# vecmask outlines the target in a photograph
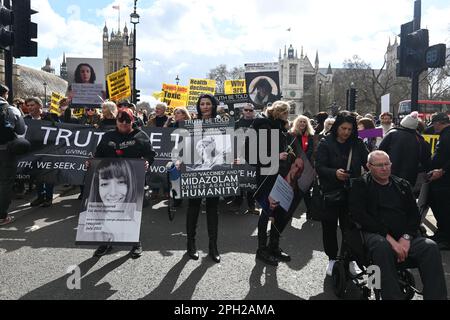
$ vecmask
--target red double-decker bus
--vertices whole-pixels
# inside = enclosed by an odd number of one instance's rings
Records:
[[[450,101],[445,101],[423,100],[418,100],[418,107],[419,117],[426,122],[431,121],[432,114],[439,112],[444,112],[450,114]],[[406,100],[399,103],[398,116],[400,119],[407,115],[411,113],[411,100]]]

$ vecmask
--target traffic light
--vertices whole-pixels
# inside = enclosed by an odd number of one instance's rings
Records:
[[[346,91],[346,109],[349,110],[350,110],[350,91],[348,88]]]
[[[428,48],[426,52],[426,58],[425,58],[427,66],[430,68],[438,68],[442,67],[446,65],[446,45],[444,44],[438,44]]]
[[[349,111],[353,112],[354,111],[356,110],[357,94],[357,89],[353,88],[352,87],[349,91]]]
[[[139,101],[140,103],[140,90],[136,89],[135,88],[134,97],[134,102],[136,105]]]
[[[412,32],[413,28],[413,24],[411,22],[401,25],[400,41],[400,45],[397,48],[397,56],[398,62],[396,66],[396,73],[398,77],[410,77],[411,73],[407,68],[406,60],[407,60],[406,56],[407,48],[407,38],[408,34]]]
[[[429,48],[429,34],[427,29],[421,29],[414,32],[407,32],[411,30],[409,23],[401,26],[400,44],[397,50],[397,57],[399,61],[397,65],[397,76],[402,77],[411,77],[412,73],[418,72],[420,73],[428,68],[426,57],[428,46]]]
[[[1,4],[0,5],[0,47],[5,49],[14,44],[14,35],[12,31],[12,25],[14,20],[13,17],[13,11],[5,7]]]
[[[37,42],[31,40],[37,38],[37,24],[32,22],[31,21],[31,15],[38,13],[30,8],[30,0],[14,0],[13,2],[14,22],[13,26],[14,36],[14,41],[13,54],[15,58],[25,57],[33,57],[37,56]]]
[[[427,69],[426,57],[426,53],[429,46],[429,34],[427,29],[421,29],[407,35],[406,43],[406,68],[414,72],[421,72]]]

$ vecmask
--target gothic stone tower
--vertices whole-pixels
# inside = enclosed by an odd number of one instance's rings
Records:
[[[120,30],[116,33],[112,30],[109,37],[108,30],[106,23],[103,32],[103,57],[106,75],[112,73],[121,69],[125,66],[129,66],[131,71],[133,67],[133,61],[131,60],[133,57],[133,31],[129,36],[126,24],[122,34]]]
[[[63,61],[60,65],[60,77],[65,80],[67,81],[68,79],[68,72],[65,53],[64,51],[63,56]]]
[[[287,51],[285,46],[283,58],[281,54],[281,48],[279,55],[280,77],[280,85],[283,96],[283,100],[288,101],[292,101],[292,107],[291,112],[298,115],[303,113],[304,77],[303,55],[299,58],[296,49],[295,51],[291,44]]]

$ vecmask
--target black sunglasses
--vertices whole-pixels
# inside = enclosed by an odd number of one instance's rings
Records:
[[[122,123],[124,123],[124,122],[128,124],[132,123],[131,122],[131,119],[128,117],[121,117],[117,119],[119,120],[118,121]]]
[[[244,109],[244,111],[248,112],[252,112],[255,110],[251,109]]]

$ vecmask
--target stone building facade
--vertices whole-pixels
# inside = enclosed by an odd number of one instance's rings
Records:
[[[278,61],[280,73],[280,83],[283,99],[291,102],[291,113],[296,115],[305,113],[312,115],[316,114],[321,111],[329,112],[332,104],[336,101],[339,105],[344,106],[346,100],[341,98],[345,94],[342,83],[338,83],[344,79],[348,80],[346,74],[349,69],[341,68],[333,68],[329,63],[327,68],[320,68],[319,54],[317,51],[313,65],[308,57],[304,52],[302,46],[300,56],[297,49],[290,45],[284,47],[284,54],[280,48]],[[397,50],[398,44],[397,37],[392,45],[390,40],[385,53],[386,64],[383,72],[391,74],[395,78],[391,81],[407,81],[407,79],[397,79],[395,75],[397,61]],[[361,70],[361,73],[367,72],[369,70]],[[377,72],[380,70],[373,70]]]

